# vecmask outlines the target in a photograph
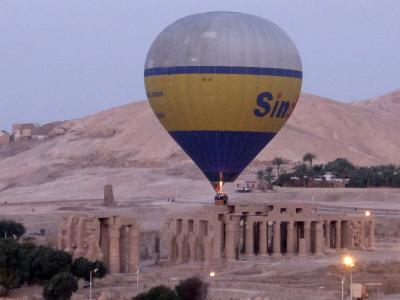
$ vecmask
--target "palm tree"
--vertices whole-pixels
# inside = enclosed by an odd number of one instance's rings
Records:
[[[269,166],[265,169],[263,179],[268,182],[271,183],[272,183],[273,177],[272,173],[273,169],[271,166]]]
[[[345,158],[338,158],[333,161],[329,162],[325,165],[325,170],[328,171],[332,172],[336,177],[340,178],[344,178],[349,177],[355,170],[356,172],[356,167],[348,160]]]
[[[307,176],[309,172],[309,169],[307,165],[303,163],[294,167],[295,172],[293,173],[297,176],[302,179],[303,187],[305,187],[305,179]]]
[[[263,178],[264,180],[264,171],[260,170],[258,170],[257,173],[257,178],[259,181],[259,187],[261,190],[262,182]]]
[[[309,153],[305,153],[303,157],[303,162],[307,162],[308,161],[310,165],[309,167],[312,168],[312,164],[313,160],[317,159],[317,155],[316,153],[308,152]]]
[[[280,168],[284,163],[285,165],[285,160],[283,158],[279,157],[275,157],[272,162],[272,164],[276,166],[277,170],[277,177],[281,176],[280,175]]]

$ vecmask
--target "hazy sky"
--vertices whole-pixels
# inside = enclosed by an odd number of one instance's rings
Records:
[[[400,0],[278,0],[274,1],[230,0],[172,0],[164,1],[146,0],[114,1],[68,0],[0,0],[0,128],[9,128],[12,122],[45,122],[79,117],[125,103],[146,98],[143,83],[143,65],[148,48],[155,37],[163,28],[179,18],[194,13],[219,10],[238,11],[259,15],[276,23],[288,33],[298,47],[303,63],[304,80],[303,91],[343,101],[348,101],[373,97],[400,88]]]

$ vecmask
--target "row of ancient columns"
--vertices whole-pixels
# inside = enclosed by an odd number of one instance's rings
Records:
[[[180,263],[195,261],[202,261],[208,263],[219,260],[224,257],[228,260],[237,260],[241,253],[249,257],[254,255],[279,257],[283,254],[288,255],[305,255],[310,254],[319,255],[326,251],[339,250],[344,248],[365,247],[368,239],[368,247],[373,248],[375,244],[374,237],[374,225],[373,220],[306,220],[302,221],[288,220],[271,220],[258,216],[251,216],[231,215],[228,219],[211,221],[197,220],[175,219],[171,224],[169,242],[171,260]],[[366,237],[365,225],[368,221],[368,237]]]
[[[286,237],[282,237],[281,228],[282,221],[256,221],[246,220],[246,234],[244,235],[245,255],[250,256],[255,255],[254,246],[254,222],[259,223],[259,248],[258,254],[264,256],[268,254],[267,243],[267,238],[268,224],[272,225],[272,256],[277,257],[282,255],[281,243],[282,238],[286,239],[286,254],[291,255],[296,253],[301,254],[305,254],[311,252],[311,221],[297,222],[297,224],[303,224],[303,236],[300,236],[300,230],[296,227],[297,231],[295,234],[295,221],[286,221]],[[321,254],[323,250],[323,226],[322,222],[318,221],[315,224],[315,243],[314,254]]]
[[[111,217],[101,218],[82,216],[80,217],[72,216],[64,218],[64,223],[61,225],[58,242],[58,248],[69,252],[74,258],[85,257],[91,260],[103,260],[109,269],[110,273],[131,272],[136,272],[139,261],[139,229],[133,221],[122,220],[118,217]]]
[[[183,263],[199,261],[203,261],[207,263],[211,262],[214,259],[219,259],[221,250],[217,247],[221,245],[215,241],[221,238],[221,233],[216,229],[212,231],[212,225],[209,229],[209,223],[207,220],[195,219],[185,219],[176,219],[172,221],[168,239],[169,246],[170,259],[178,263]],[[218,227],[218,222],[214,225]]]
[[[374,221],[372,220],[334,221],[328,221],[323,222],[325,223],[325,248],[329,249],[333,248],[338,250],[341,248],[355,248],[353,247],[375,249],[375,238]],[[366,224],[368,229],[368,237],[366,234]],[[330,236],[334,233],[334,237]]]
[[[283,252],[281,248],[282,243],[282,239],[286,239],[286,249],[285,254],[290,255],[294,254],[303,255],[312,253],[316,255],[322,254],[326,250],[331,249],[354,248],[355,242],[353,232],[357,227],[359,230],[358,241],[358,246],[362,248],[366,246],[369,248],[374,248],[375,244],[374,235],[374,224],[372,220],[367,221],[369,224],[368,245],[366,245],[365,226],[363,221],[359,224],[355,224],[350,221],[335,220],[335,221],[272,221],[253,219],[248,217],[244,224],[245,234],[243,235],[244,253],[247,256],[255,255],[255,244],[254,223],[258,223],[259,228],[258,241],[258,255],[264,256],[268,254],[267,243],[268,245],[267,237],[268,227],[272,225],[272,256],[277,257],[281,256]],[[234,258],[234,249],[236,249],[235,238],[238,234],[235,232],[239,231],[238,221],[229,223],[227,224],[226,241],[226,256],[229,260]],[[281,227],[281,223],[286,223],[286,236],[282,236]]]
[[[325,221],[325,247],[326,249],[330,249],[334,248],[338,250],[341,248],[341,222],[339,221]],[[332,230],[332,224],[334,224],[334,230]]]
[[[128,272],[133,273],[137,271],[139,260],[139,232],[137,228],[132,225],[128,226],[118,226],[115,224],[109,224],[109,267],[110,273],[119,273],[126,270],[121,270],[121,261],[124,261],[123,256],[125,255],[121,249],[121,230],[128,230],[128,251],[127,255],[128,265]]]
[[[376,248],[375,247],[375,225],[373,220],[369,220],[367,221],[363,221],[353,222],[359,224],[353,224],[354,227],[358,226],[359,230],[358,239],[358,245],[361,249],[366,247],[372,249]],[[366,225],[368,225],[368,238],[366,235]],[[367,245],[366,240],[368,240],[368,244]]]

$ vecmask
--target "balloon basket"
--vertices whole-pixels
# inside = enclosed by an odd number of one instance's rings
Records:
[[[215,201],[215,205],[226,205],[228,201],[228,197],[227,194],[223,193],[217,193],[214,199]]]
[[[226,205],[226,201],[222,200],[215,200],[215,205],[217,205],[221,206]]]

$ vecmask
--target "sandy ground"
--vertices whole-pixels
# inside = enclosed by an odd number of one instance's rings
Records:
[[[11,217],[23,222],[26,226],[29,233],[36,232],[41,228],[45,228],[49,233],[54,233],[62,216],[73,213],[104,213],[129,215],[137,217],[141,223],[143,230],[159,230],[169,213],[213,204],[213,190],[200,174],[185,177],[168,175],[168,169],[135,169],[135,172],[109,169],[105,169],[101,176],[89,169],[85,169],[79,181],[76,176],[52,182],[40,185],[2,191],[0,201],[0,217]],[[230,195],[230,201],[295,201],[319,203],[330,206],[343,206],[365,208],[375,208],[400,209],[400,189],[386,189],[382,188],[368,189],[326,189],[276,188],[272,191],[245,194],[233,192],[233,185],[227,184],[224,189]],[[119,205],[114,208],[102,207],[103,185],[111,181],[107,180],[116,172],[118,177],[114,186],[114,193]],[[252,172],[240,176],[243,180],[255,178]],[[174,198],[176,202],[168,202],[167,198]],[[71,196],[66,199],[65,195]]]

